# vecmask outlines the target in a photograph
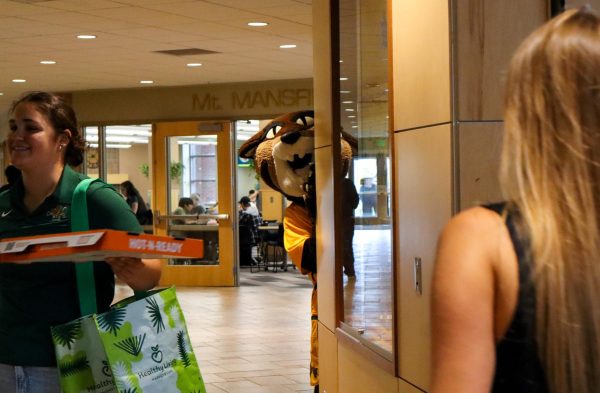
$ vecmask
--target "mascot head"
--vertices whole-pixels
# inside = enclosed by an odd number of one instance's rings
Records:
[[[239,148],[239,157],[253,159],[257,173],[267,185],[283,194],[292,201],[302,202],[305,192],[304,185],[308,182],[314,155],[314,111],[302,111],[285,114],[274,119]],[[342,165],[343,174],[347,173],[352,155],[352,150],[357,148],[356,139],[349,134],[342,131],[341,147]]]

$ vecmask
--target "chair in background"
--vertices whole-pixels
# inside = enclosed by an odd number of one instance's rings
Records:
[[[287,255],[285,251],[283,239],[283,224],[279,222],[277,231],[273,231],[265,230],[261,231],[261,240],[260,253],[261,251],[265,272],[271,267],[275,273],[279,268],[283,271],[287,271]]]
[[[252,272],[252,267],[258,265],[259,260],[253,258],[253,248],[258,245],[253,242],[253,238],[250,227],[246,225],[239,225],[239,246],[240,266],[250,266]]]

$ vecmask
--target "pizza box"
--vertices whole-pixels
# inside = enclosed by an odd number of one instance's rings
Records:
[[[0,263],[20,263],[66,261],[76,262],[99,261],[109,257],[162,258],[203,258],[203,241],[199,239],[176,238],[174,237],[132,233],[114,230],[90,230],[86,231],[24,237],[8,238],[0,240]]]

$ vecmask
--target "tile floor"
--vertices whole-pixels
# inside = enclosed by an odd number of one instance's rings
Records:
[[[310,312],[311,283],[294,269],[286,271],[250,273],[248,269],[243,269],[241,275],[241,286],[236,288],[177,288],[178,297],[185,314],[191,340],[198,358],[208,393],[271,393],[314,392],[309,383]],[[128,296],[127,290],[120,286],[118,297]]]

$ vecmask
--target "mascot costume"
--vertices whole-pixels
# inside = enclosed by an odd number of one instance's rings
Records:
[[[310,380],[317,393],[319,378],[318,374],[317,307],[317,271],[315,230],[316,226],[316,197],[313,156],[314,150],[314,111],[303,111],[285,114],[273,120],[239,148],[239,157],[253,159],[257,173],[267,185],[283,194],[292,203],[285,209],[284,220],[284,246],[293,262],[301,272],[309,277],[313,284],[311,308],[311,349]],[[343,176],[348,172],[353,150],[357,147],[356,139],[349,134],[342,131],[341,148],[341,168]]]

